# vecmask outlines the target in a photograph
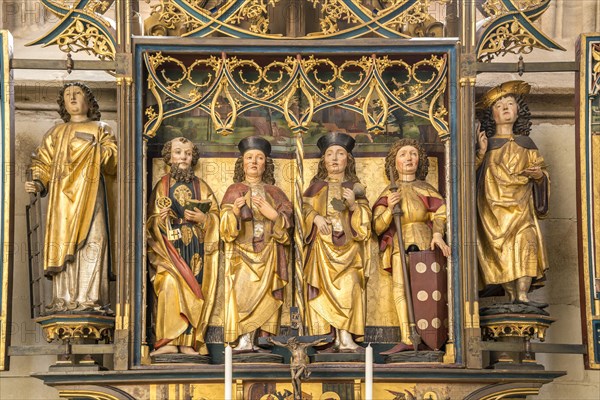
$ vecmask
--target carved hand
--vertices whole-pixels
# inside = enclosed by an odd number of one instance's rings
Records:
[[[25,183],[25,191],[28,193],[36,193],[41,191],[41,189],[37,183],[33,181],[28,181],[26,182]]]
[[[160,217],[162,220],[166,220],[171,210],[171,208],[169,207],[165,207],[159,210]]]
[[[485,131],[480,131],[478,134],[478,139],[477,137],[479,147],[478,152],[480,156],[482,156],[486,153],[488,145],[488,139]]]
[[[188,221],[194,222],[198,224],[202,224],[206,222],[207,217],[206,214],[201,211],[196,207],[195,207],[193,211],[191,210],[185,210],[184,213],[184,218]]]
[[[332,232],[330,224],[331,224],[327,219],[319,215],[315,217],[313,224],[316,226],[320,233],[325,234],[331,234]]]
[[[348,188],[343,188],[343,192],[342,196],[346,201],[348,205],[348,207],[350,211],[354,211],[356,208],[355,195],[354,191]]]
[[[533,167],[530,167],[524,170],[523,170],[522,174],[532,179],[537,180],[541,179],[543,177],[543,173],[541,167],[537,166]]]
[[[274,221],[277,219],[278,215],[277,211],[269,204],[267,200],[262,197],[258,196],[253,196],[252,201],[257,207],[260,213],[269,220]]]
[[[445,257],[449,257],[451,253],[450,248],[445,242],[441,233],[434,233],[433,236],[431,243],[430,250],[434,250],[436,245],[440,249]]]
[[[400,202],[401,198],[401,193],[397,192],[395,192],[388,195],[388,207],[390,211],[393,211],[394,206]]]
[[[232,210],[236,217],[239,217],[241,207],[243,207],[245,203],[245,198],[246,197],[242,196],[234,200]]]

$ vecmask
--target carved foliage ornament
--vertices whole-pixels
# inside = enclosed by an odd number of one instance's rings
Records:
[[[421,36],[442,36],[443,24],[435,19],[429,12],[432,6],[447,4],[450,0],[383,0],[379,1],[341,0],[299,0],[296,5],[301,10],[311,7],[318,11],[320,31],[310,33],[303,38],[354,38],[373,34],[380,37],[399,38],[407,38]],[[151,35],[206,37],[216,33],[238,38],[268,38],[272,39],[285,38],[282,34],[271,33],[270,10],[280,7],[290,7],[290,4],[275,0],[156,0],[152,14],[145,22],[145,33]],[[283,15],[290,14],[289,10],[283,9]]]
[[[196,109],[210,116],[217,132],[224,135],[232,133],[236,118],[244,112],[263,107],[282,114],[292,132],[302,133],[307,130],[314,114],[331,107],[339,107],[361,115],[364,119],[369,132],[377,134],[383,131],[389,114],[397,110],[429,120],[440,136],[448,135],[448,113],[445,103],[445,96],[447,85],[447,60],[445,56],[431,55],[410,63],[402,59],[374,56],[340,60],[323,57],[310,56],[284,57],[260,63],[252,59],[224,55],[220,58],[213,56],[192,60],[186,60],[158,52],[145,54],[144,59],[148,73],[148,89],[154,96],[156,103],[145,110],[147,121],[144,127],[144,136],[153,137],[164,119]]]
[[[528,54],[535,48],[547,50],[566,50],[540,31],[533,23],[537,19],[548,9],[551,0],[478,0],[478,7],[480,11],[486,18],[478,23],[477,38],[477,56],[480,61],[490,61],[494,58],[510,53],[515,54]]]
[[[47,9],[61,20],[44,36],[28,44],[28,46],[37,45],[47,46],[56,44],[62,52],[73,53],[82,51],[95,56],[101,60],[115,60],[116,44],[115,38],[116,32],[115,22],[101,15],[107,11],[115,0],[82,0],[74,1],[69,4],[63,0],[40,0]]]

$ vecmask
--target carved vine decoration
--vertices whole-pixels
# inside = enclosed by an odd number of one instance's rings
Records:
[[[339,107],[361,115],[369,132],[376,134],[383,132],[390,112],[400,111],[429,120],[441,137],[449,134],[446,100],[447,78],[447,57],[432,55],[411,63],[398,58],[366,56],[340,60],[314,56],[304,57],[284,57],[261,63],[253,59],[224,55],[220,57],[210,56],[190,61],[157,52],[144,54],[144,59],[148,75],[148,88],[157,102],[145,110],[146,121],[143,132],[146,137],[154,137],[163,120],[196,109],[210,116],[217,133],[224,135],[232,133],[237,117],[245,112],[262,107],[281,113],[292,131],[302,133],[308,129],[314,114],[331,107]]]
[[[551,0],[484,0],[480,0],[479,9],[486,18],[482,21],[477,33],[478,40],[477,51],[477,56],[480,61],[490,61],[496,57],[508,54],[528,54],[535,48],[547,50],[566,50],[547,36],[533,24],[549,7]]]
[[[112,6],[115,0],[79,0],[68,6],[65,1],[55,0],[40,0],[47,9],[61,20],[44,36],[28,44],[28,46],[35,45],[41,45],[45,47],[51,45],[57,45],[60,50],[67,53],[76,53],[82,51],[95,56],[101,60],[114,60],[116,52],[116,38],[115,23],[102,15]]]
[[[427,12],[433,4],[446,4],[450,0],[382,0],[377,2],[354,0],[306,0],[307,6],[312,6],[319,11],[320,32],[309,33],[305,38],[338,38],[349,39],[374,34],[380,37],[397,38],[407,38],[421,36],[442,36],[444,25]],[[284,35],[271,33],[269,14],[269,9],[277,7],[281,0],[204,0],[155,0],[152,14],[145,22],[145,32],[150,35],[205,37],[217,33],[238,38],[259,38],[282,39]],[[344,28],[340,27],[340,22],[344,22]]]
[[[590,69],[591,75],[589,93],[589,97],[597,97],[600,92],[600,43],[596,42],[591,44],[590,50],[591,58],[591,67]]]

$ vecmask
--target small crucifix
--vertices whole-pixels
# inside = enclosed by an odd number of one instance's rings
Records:
[[[262,345],[269,344],[286,348],[291,352],[290,367],[293,388],[294,392],[294,400],[302,400],[302,395],[301,384],[302,380],[308,378],[311,372],[308,369],[309,359],[307,353],[307,349],[313,346],[325,344],[330,342],[334,339],[331,335],[311,336],[299,336],[298,333],[302,322],[300,316],[299,311],[297,307],[291,307],[290,312],[291,326],[292,336],[280,336],[260,338],[258,343]]]

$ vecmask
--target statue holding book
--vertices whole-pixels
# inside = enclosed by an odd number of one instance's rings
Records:
[[[199,158],[199,152],[196,146],[186,138],[178,137],[166,143],[162,151],[165,162],[170,168],[170,172],[162,177],[154,187],[148,207],[148,254],[152,284],[156,295],[155,324],[156,341],[151,356],[170,353],[208,354],[204,337],[215,299],[219,253],[219,210],[217,201],[213,192],[206,182],[196,176],[194,170]]]

